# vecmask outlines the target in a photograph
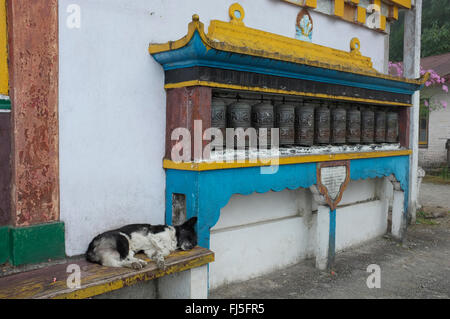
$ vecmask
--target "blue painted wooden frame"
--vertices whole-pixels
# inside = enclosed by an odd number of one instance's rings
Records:
[[[210,229],[219,221],[221,208],[225,207],[233,194],[249,195],[255,192],[260,193],[271,191],[277,192],[287,189],[308,188],[317,183],[316,163],[281,165],[277,173],[271,175],[261,174],[260,167],[239,168],[203,171],[190,171],[170,169],[166,169],[166,224],[172,224],[172,198],[174,193],[186,195],[186,212],[188,218],[198,216],[197,230],[199,241],[199,245],[206,248],[210,248]],[[389,176],[393,174],[399,182],[405,194],[405,217],[407,213],[409,180],[409,156],[395,156],[372,159],[356,159],[350,161],[350,180],[356,180]]]
[[[184,47],[177,49],[153,54],[154,59],[166,70],[202,66],[216,68],[250,72],[291,78],[321,82],[325,83],[343,85],[374,90],[412,95],[416,91],[422,87],[416,84],[386,79],[373,76],[362,75],[354,73],[334,70],[272,59],[228,52],[209,48],[205,46],[197,30],[190,42]]]

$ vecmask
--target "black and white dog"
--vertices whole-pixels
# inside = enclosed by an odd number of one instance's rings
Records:
[[[165,269],[165,262],[164,258],[176,249],[187,250],[194,248],[197,244],[197,235],[195,231],[195,225],[197,221],[197,217],[193,217],[181,225],[176,226],[141,224],[131,224],[118,229],[109,231],[96,236],[91,242],[86,253],[86,259],[91,262],[105,266],[116,267],[126,267],[136,269],[140,269],[146,266],[147,262],[133,256],[137,253],[142,252],[146,254],[148,258],[156,261],[157,265],[160,269]]]

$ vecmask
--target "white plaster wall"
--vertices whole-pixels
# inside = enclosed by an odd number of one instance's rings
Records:
[[[375,200],[340,208],[338,207],[336,211],[336,251],[339,251],[349,247],[355,246],[386,233],[387,229],[388,211],[380,200]]]
[[[313,256],[315,227],[315,214],[309,222],[304,218],[298,216],[275,220],[271,222],[253,224],[243,228],[238,227],[227,231],[212,231],[211,236],[211,250],[215,252],[215,261],[209,265],[210,288],[213,289],[226,283],[249,279],[298,262],[303,259]]]
[[[165,93],[163,89],[163,71],[149,56],[147,49],[152,34],[156,33],[149,21],[150,1],[69,1],[59,2],[60,18],[60,93],[59,102],[60,142],[60,200],[61,220],[65,222],[66,232],[66,254],[73,255],[84,253],[90,240],[100,232],[126,224],[142,222],[163,223],[165,207],[164,199],[165,189],[164,171],[161,166],[164,149],[165,127]],[[67,5],[78,3],[81,9],[81,29],[67,29],[65,18]]]
[[[340,201],[339,206],[341,206],[359,202],[360,201],[365,201],[377,197],[377,179],[369,179],[367,180],[358,180],[356,181],[352,180],[348,185]]]
[[[83,253],[92,237],[98,233],[128,223],[141,222],[162,223],[164,219],[164,199],[165,185],[164,172],[161,166],[164,151],[165,127],[165,92],[163,88],[163,71],[147,52],[148,44],[165,42],[183,37],[193,14],[197,13],[207,29],[211,19],[229,21],[228,8],[235,0],[63,0],[59,0],[59,37],[60,89],[59,93],[60,165],[60,203],[61,219],[66,224],[66,251],[68,256]],[[315,24],[314,43],[349,51],[350,38],[360,37],[363,54],[371,57],[377,69],[382,70],[384,63],[384,35],[320,14],[312,13]],[[245,22],[247,26],[287,36],[294,37],[296,16],[301,8],[276,0],[240,0],[246,12]],[[80,28],[68,28],[68,5],[79,5],[81,21]]]
[[[439,101],[447,101],[449,107],[445,108],[441,108],[431,112],[429,115],[429,139],[427,148],[419,148],[419,166],[429,167],[443,163],[447,161],[447,151],[445,147],[447,139],[450,139],[450,94],[446,93],[440,88],[425,88],[422,95],[431,96],[433,101],[439,103]]]
[[[278,193],[272,191],[261,194],[257,193],[247,196],[236,194],[232,196],[229,202],[221,211],[221,217],[213,229],[216,231],[223,230],[231,227],[235,227],[279,219],[297,216],[302,216],[306,213],[311,212],[311,200],[310,191],[305,189],[289,190],[287,189]]]
[[[249,279],[298,262],[305,259],[314,257],[317,222],[316,205],[308,188],[260,194],[252,194],[247,196],[233,195],[229,202],[221,211],[220,219],[211,232],[211,248],[215,253],[215,262],[210,265],[210,288],[216,288],[226,283]],[[388,209],[388,202],[391,195],[388,190],[390,184],[384,179],[350,181],[336,212],[336,250],[339,251],[357,245],[386,233],[387,229]]]

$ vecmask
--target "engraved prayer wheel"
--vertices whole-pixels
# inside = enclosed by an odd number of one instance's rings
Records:
[[[331,109],[331,144],[346,144],[346,115],[347,113],[342,103],[338,103],[335,108]]]
[[[275,127],[279,129],[279,145],[282,146],[290,145],[294,145],[295,141],[295,106],[290,104],[280,104],[276,106],[276,114]]]
[[[357,144],[361,142],[361,113],[358,109],[357,107],[353,107],[347,111],[347,135],[346,137],[347,143],[352,144]]]
[[[362,110],[361,115],[361,143],[368,144],[374,143],[375,127],[375,119],[374,112],[368,108],[366,108]]]
[[[314,143],[314,115],[316,103],[312,101],[305,101],[297,106],[295,110],[295,144],[303,146],[312,146]]]
[[[315,109],[315,144],[329,144],[330,142],[331,117],[330,110],[327,103],[322,102],[320,107]]]
[[[213,98],[211,106],[211,127],[219,129],[222,133],[222,143],[217,142],[216,140],[212,141],[211,145],[214,149],[214,147],[219,147],[226,144],[226,129],[227,125],[226,106],[225,102],[221,99]]]
[[[268,102],[262,102],[252,106],[252,125],[256,130],[258,138],[258,144],[260,144],[266,135],[266,144],[267,146],[271,145],[271,130],[274,126],[274,108],[272,104]],[[262,130],[259,129],[265,129],[265,132]]]
[[[246,129],[251,127],[251,106],[247,103],[242,101],[238,101],[231,104],[227,107],[227,123],[228,128],[235,128],[233,129],[241,128]],[[234,145],[237,146],[237,137],[235,134],[234,141]],[[246,137],[245,146],[248,147],[249,145],[249,141]]]
[[[386,141],[386,112],[384,111],[379,110],[375,112],[375,142],[378,143],[385,143]]]
[[[399,128],[398,119],[398,114],[393,112],[388,112],[386,118],[386,142],[389,143],[396,143],[398,142],[398,138],[399,132],[398,133]]]

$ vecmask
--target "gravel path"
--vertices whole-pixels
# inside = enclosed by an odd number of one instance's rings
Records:
[[[439,206],[444,207],[450,209],[450,185],[445,185],[426,183],[422,183],[421,188],[419,194],[419,201],[421,205],[426,206]]]
[[[334,273],[322,272],[314,268],[314,260],[308,260],[273,273],[244,282],[228,285],[210,292],[210,298],[253,298],[257,299],[272,298],[293,299],[314,298],[394,298],[450,298],[450,214],[443,218],[435,219],[433,225],[420,224],[412,225],[408,228],[406,244],[401,245],[387,236],[372,241],[361,246],[339,253],[336,257],[336,262]],[[423,183],[420,195],[423,205],[450,207],[450,185],[436,185]],[[372,264],[380,265],[381,272],[381,288],[368,289],[366,282],[368,277],[367,267]]]

